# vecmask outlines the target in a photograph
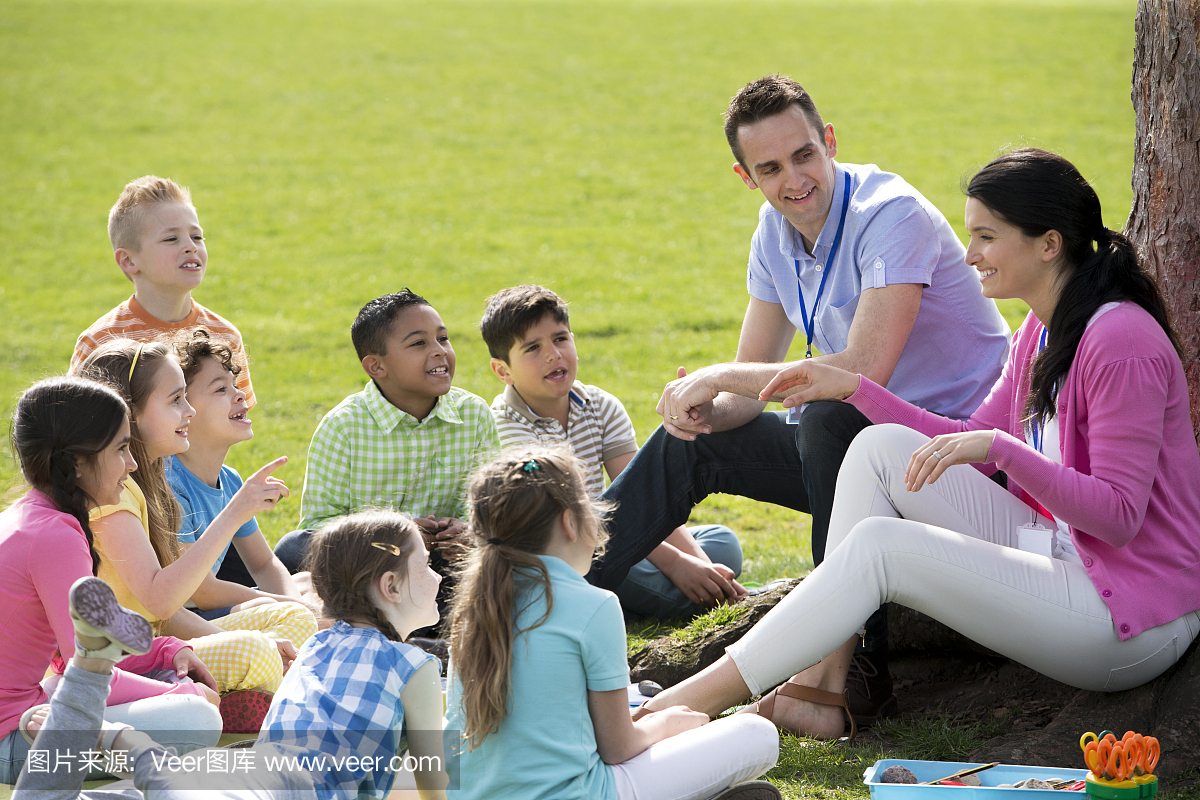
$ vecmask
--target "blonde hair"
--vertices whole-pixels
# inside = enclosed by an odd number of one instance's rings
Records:
[[[401,581],[408,580],[408,561],[416,547],[424,545],[416,524],[403,514],[388,510],[378,509],[359,512],[334,520],[316,532],[311,540],[307,565],[310,572],[314,589],[323,601],[326,615],[348,622],[367,622],[393,641],[402,641],[402,637],[375,604],[370,589],[385,572],[394,572]]]
[[[463,735],[469,749],[476,749],[489,734],[496,732],[507,714],[514,637],[544,624],[554,604],[549,573],[537,554],[544,553],[564,511],[596,534],[596,555],[602,554],[607,537],[600,520],[601,506],[589,500],[579,462],[566,448],[537,448],[510,451],[478,470],[469,488],[470,529],[477,545],[466,561],[450,613],[451,643],[456,675],[462,685]],[[544,596],[547,611],[526,629],[514,630],[514,618]],[[514,610],[518,579],[523,606]]]
[[[167,566],[179,558],[181,551],[177,537],[182,515],[180,507],[165,477],[164,459],[149,459],[137,422],[138,413],[153,391],[157,377],[166,361],[176,358],[172,347],[162,342],[138,342],[131,339],[114,339],[101,344],[78,368],[75,374],[106,384],[117,391],[129,406],[131,434],[130,450],[138,466],[131,475],[146,497],[149,527],[148,535],[161,567]]]
[[[180,203],[191,206],[192,202],[189,190],[170,179],[147,175],[128,183],[109,213],[108,232],[113,249],[126,249],[136,252],[141,250],[145,213],[148,207],[163,203]]]

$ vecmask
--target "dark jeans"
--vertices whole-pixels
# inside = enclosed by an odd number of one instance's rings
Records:
[[[306,570],[310,538],[316,529],[300,529],[285,534],[276,544],[274,548],[274,554],[292,575]],[[232,555],[232,551],[226,556]]]
[[[838,402],[810,403],[796,426],[786,424],[786,412],[765,412],[738,429],[701,436],[689,443],[658,428],[603,496],[618,505],[608,520],[610,538],[606,555],[594,562],[586,579],[595,585],[615,591],[633,564],[643,559],[677,527],[686,523],[694,506],[713,493],[733,494],[790,508],[812,515],[812,556],[816,565],[823,560],[838,471],[852,439],[871,422],[851,405]],[[875,649],[886,644],[886,615],[877,611],[867,624],[867,648]]]

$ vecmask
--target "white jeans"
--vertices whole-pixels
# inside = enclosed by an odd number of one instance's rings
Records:
[[[777,763],[779,746],[778,731],[772,723],[757,715],[741,714],[715,720],[701,727],[658,742],[634,758],[612,767],[618,800],[707,800],[730,786],[762,775]]]
[[[847,641],[882,603],[895,602],[924,613],[977,642],[1061,682],[1092,691],[1118,691],[1138,686],[1161,674],[1179,658],[1200,631],[1200,614],[1194,612],[1121,642],[1108,610],[1081,564],[1014,550],[1017,526],[1034,520],[1031,509],[971,466],[950,467],[937,482],[914,493],[904,489],[904,474],[910,455],[929,438],[900,425],[879,425],[865,429],[852,443],[840,471],[830,525],[826,560],[728,651],[751,691],[759,692],[816,663]]]

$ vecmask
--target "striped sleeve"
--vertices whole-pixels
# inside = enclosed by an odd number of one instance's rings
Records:
[[[539,440],[531,427],[514,412],[504,399],[504,394],[496,396],[490,408],[498,433],[499,449],[506,450],[522,446],[537,444]]]
[[[79,336],[71,360],[70,369],[72,373],[78,370],[89,355],[107,340],[117,338],[130,338],[141,341],[151,338],[158,332],[152,331],[146,336],[149,327],[133,313],[127,302],[123,302],[98,319]]]
[[[233,324],[211,311],[197,304],[199,312],[197,324],[207,329],[212,333],[220,337],[230,345],[240,369],[236,382],[238,387],[246,394],[248,407],[253,408],[256,403],[256,398],[251,381],[249,361],[240,332]]]
[[[599,398],[599,413],[602,429],[602,445],[601,460],[605,462],[611,459],[637,451],[638,447],[632,421],[622,403],[613,395],[601,389],[590,387]]]
[[[229,345],[240,368],[237,380],[238,387],[247,394],[247,406],[254,408],[256,400],[251,381],[248,360],[240,333],[234,325],[193,300],[193,312],[184,320],[172,323],[163,322],[139,313],[133,305],[135,297],[122,303],[97,320],[78,337],[70,368],[74,372],[96,348],[110,339],[125,338],[146,342],[196,327],[203,327]]]

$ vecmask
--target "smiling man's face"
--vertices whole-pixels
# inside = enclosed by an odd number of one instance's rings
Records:
[[[832,124],[819,131],[814,128],[798,105],[792,105],[779,114],[739,128],[738,139],[746,166],[735,165],[735,170],[749,188],[761,190],[766,200],[798,230],[810,250],[819,235],[831,208],[836,176],[833,159],[837,149]]]

